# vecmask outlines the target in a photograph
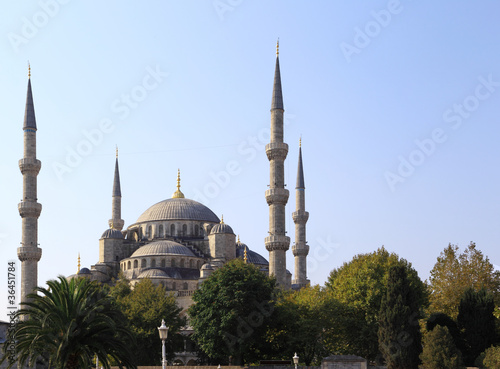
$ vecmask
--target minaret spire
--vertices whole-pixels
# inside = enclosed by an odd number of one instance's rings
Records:
[[[271,109],[271,142],[266,145],[266,152],[270,165],[270,184],[268,189],[265,194],[266,200],[269,206],[269,235],[265,239],[265,244],[266,248],[269,252],[269,274],[275,276],[278,285],[284,288],[290,288],[290,283],[287,278],[286,265],[286,251],[289,249],[290,239],[286,234],[285,227],[285,208],[289,195],[289,191],[285,189],[284,176],[284,161],[288,152],[288,145],[283,142],[284,138],[284,113],[279,62],[279,42],[278,40]]]
[[[119,171],[118,154],[118,147],[116,147],[116,151],[115,168],[113,184],[112,197],[112,216],[108,223],[111,229],[116,229],[121,231],[124,225],[124,221],[121,217],[121,197],[122,199],[121,191]]]
[[[307,278],[307,267],[306,258],[309,251],[309,247],[306,242],[306,223],[310,214],[305,209],[305,188],[301,146],[301,138],[299,144],[299,152],[296,187],[296,210],[292,215],[295,226],[295,243],[292,247],[292,251],[295,258],[295,278],[292,283],[299,288],[306,286],[309,282]]]
[[[23,157],[19,162],[20,170],[23,176],[23,197],[18,206],[19,213],[22,219],[22,239],[21,246],[17,251],[19,260],[21,261],[21,294],[20,302],[28,302],[27,295],[32,292],[38,286],[38,262],[41,258],[42,250],[38,246],[38,221],[42,208],[41,204],[37,202],[37,176],[41,168],[41,163],[36,157],[36,134],[37,130],[31,85],[31,68],[29,66],[27,95],[23,128],[24,134],[24,153]]]

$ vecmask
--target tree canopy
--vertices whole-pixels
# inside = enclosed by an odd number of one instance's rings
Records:
[[[430,312],[442,312],[456,319],[458,312],[458,307],[462,296],[467,288],[473,288],[476,290],[484,289],[492,294],[496,303],[500,303],[500,272],[494,270],[493,264],[476,247],[475,243],[471,242],[464,252],[460,255],[458,246],[450,244],[442,251],[430,273],[428,284],[430,289]]]
[[[436,325],[430,332],[425,335],[423,342],[423,350],[420,356],[424,368],[429,369],[456,369],[460,368],[461,362],[461,354],[455,345],[452,336],[449,334],[447,326]]]
[[[339,350],[338,353],[350,354],[354,353],[371,360],[380,359],[378,343],[378,325],[379,315],[382,298],[386,293],[390,266],[402,266],[406,272],[410,288],[415,291],[416,305],[425,306],[427,302],[427,292],[424,284],[411,264],[394,253],[390,253],[383,247],[372,253],[356,255],[350,262],[346,262],[340,267],[331,272],[326,283],[327,289],[335,299],[344,305],[349,314],[351,328],[342,339],[345,343],[343,350]]]
[[[9,333],[7,342],[16,341],[16,351],[20,363],[33,366],[38,358],[42,358],[52,367],[59,369],[73,369],[90,367],[96,354],[102,366],[110,369],[110,358],[114,359],[120,366],[124,365],[128,368],[136,368],[133,358],[133,337],[126,325],[124,316],[117,308],[112,299],[101,287],[97,282],[92,282],[85,278],[74,278],[69,282],[62,276],[56,280],[47,281],[48,289],[37,287],[34,293],[28,295],[29,301],[22,304],[23,308],[16,313],[16,317],[21,319]],[[5,355],[0,361],[4,361],[9,355]],[[11,361],[9,367],[16,363]]]
[[[239,364],[243,362],[253,362],[259,358],[260,352],[266,351],[265,335],[273,319],[274,305],[275,279],[269,277],[258,270],[254,265],[245,263],[239,259],[234,259],[215,271],[200,287],[193,295],[194,304],[188,310],[191,325],[194,330],[193,339],[212,362],[228,363],[231,355],[233,364]]]
[[[161,361],[161,342],[159,338],[158,329],[163,318],[169,329],[168,337],[166,341],[166,346],[167,358],[172,359],[176,350],[176,342],[179,338],[177,335],[181,328],[185,327],[186,321],[180,314],[182,310],[177,304],[174,295],[167,292],[162,285],[155,286],[150,279],[143,279],[135,285],[133,289],[128,288],[128,282],[122,279],[117,282],[111,290],[111,294],[115,296],[118,305],[125,316],[130,329],[134,336],[137,343],[136,360],[141,365],[158,365]]]

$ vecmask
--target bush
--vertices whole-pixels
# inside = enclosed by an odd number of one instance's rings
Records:
[[[484,351],[484,355],[483,364],[486,368],[491,369],[495,369],[500,367],[500,347],[496,345],[496,347],[493,346]]]
[[[425,369],[458,369],[461,364],[461,353],[456,347],[450,334],[447,327],[436,325],[433,330],[426,335],[424,339],[424,344],[423,351],[420,358]]]

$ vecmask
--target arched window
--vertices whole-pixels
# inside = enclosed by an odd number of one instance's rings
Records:
[[[141,268],[145,268],[147,264],[146,259],[142,259],[141,262]]]
[[[161,262],[161,267],[165,267],[166,266],[166,262],[165,259],[162,259]]]
[[[186,281],[183,285],[183,289],[186,290],[188,290],[188,284]]]
[[[182,228],[182,232],[183,236],[186,236],[187,234],[187,225],[185,224],[183,224]]]
[[[199,232],[199,226],[196,224],[194,228],[194,235],[197,236],[198,236]]]
[[[152,227],[150,224],[147,228],[146,234],[147,238],[151,238],[152,234]]]
[[[171,224],[170,229],[170,234],[171,236],[175,236],[175,224]]]
[[[131,263],[129,260],[127,263],[127,269],[130,269],[131,267]]]
[[[173,282],[172,285],[172,290],[176,290],[176,282]]]
[[[157,260],[153,259],[151,261],[151,267],[155,267],[156,265],[156,261]]]
[[[199,261],[198,259],[197,265],[197,269],[200,269],[202,264],[201,263],[200,259]]]
[[[181,259],[180,262],[180,267],[183,268],[184,268],[184,263],[185,265],[184,259]]]
[[[164,232],[163,225],[159,225],[158,230],[158,237],[163,238],[164,236]]]
[[[134,268],[138,268],[138,260],[134,260]]]
[[[193,269],[194,267],[194,261],[192,258],[190,261],[190,268]]]
[[[172,259],[171,262],[171,266],[173,267],[177,266],[176,265],[175,259]]]

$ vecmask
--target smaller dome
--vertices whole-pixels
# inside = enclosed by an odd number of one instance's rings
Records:
[[[160,269],[148,269],[139,274],[138,278],[169,278],[170,276],[164,271]]]
[[[202,264],[201,270],[214,270],[214,269],[211,264],[207,263],[203,265]]]
[[[211,234],[221,233],[228,234],[234,234],[234,233],[231,227],[228,225],[224,223],[220,223],[215,225],[214,225],[211,231]]]
[[[123,236],[122,232],[116,229],[108,229],[102,234],[101,239],[123,239]]]
[[[161,240],[163,241],[158,241],[147,244],[141,247],[134,252],[131,257],[155,256],[170,255],[180,255],[192,257],[196,256],[189,248],[181,244],[174,242],[175,241]]]
[[[91,274],[91,272],[88,268],[84,267],[85,268],[81,268],[79,272],[78,271],[77,275],[87,275]]]

